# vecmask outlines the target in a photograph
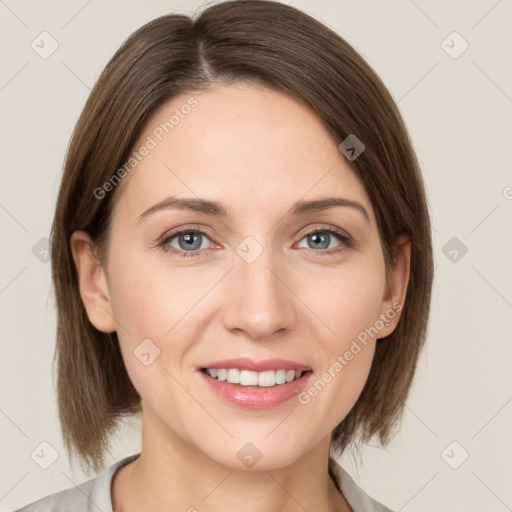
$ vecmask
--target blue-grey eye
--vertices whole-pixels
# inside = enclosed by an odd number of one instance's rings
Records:
[[[202,246],[203,238],[208,240],[206,236],[198,232],[185,232],[176,234],[168,238],[167,242],[170,246],[180,250],[189,251],[197,250],[207,248]],[[172,244],[176,239],[178,246]]]
[[[308,248],[315,249],[326,249],[334,247],[329,245],[333,239],[338,239],[338,245],[341,244],[340,236],[333,232],[325,230],[313,232],[307,235],[302,239],[307,239]]]

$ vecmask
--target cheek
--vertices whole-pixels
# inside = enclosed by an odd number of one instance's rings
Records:
[[[361,265],[360,262],[340,267],[339,272],[319,275],[314,279],[306,281],[300,292],[324,326],[322,338],[326,351],[333,357],[340,352],[348,349],[351,341],[359,336],[363,338],[366,330],[375,325],[380,313],[385,286],[384,262],[379,258],[375,257]]]
[[[117,332],[126,368],[135,387],[143,397],[153,395],[159,388],[169,392],[169,378],[165,370],[174,373],[178,371],[189,348],[201,335],[201,327],[208,319],[209,311],[205,311],[203,298],[220,278],[223,272],[210,271],[202,277],[192,268],[173,268],[162,258],[153,258],[131,255],[127,257],[121,257],[122,251],[118,251],[117,255],[112,251],[112,261],[117,261],[111,268],[111,297],[114,314],[118,327]],[[147,366],[143,363],[153,361]]]
[[[322,344],[323,354],[322,367],[299,400],[307,407],[311,407],[315,410],[314,414],[325,418],[326,424],[332,429],[345,417],[358,399],[368,377],[374,355],[376,339],[375,325],[379,317],[382,299],[385,287],[384,263],[377,258],[365,265],[356,265],[340,269],[340,273],[335,278],[331,275],[329,281],[317,280],[317,284],[323,284],[324,293],[320,293],[321,286],[308,288],[308,297],[327,330],[323,328]]]
[[[112,253],[112,261],[116,261],[111,272],[112,290],[112,304],[116,320],[129,332],[133,342],[147,338],[158,340],[164,340],[172,335],[172,330],[180,321],[180,326],[187,323],[187,316],[211,285],[207,282],[202,283],[194,274],[183,269],[179,270],[173,269],[170,264],[166,264],[165,257],[155,258],[139,255],[115,259],[116,255]]]

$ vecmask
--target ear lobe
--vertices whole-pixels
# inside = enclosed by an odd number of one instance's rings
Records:
[[[397,240],[396,245],[397,245],[395,261],[395,266],[387,277],[387,283],[381,307],[381,313],[380,318],[385,322],[385,327],[379,333],[378,338],[383,338],[389,335],[394,331],[399,320],[405,299],[410,275],[411,243],[407,235],[401,235]]]
[[[104,270],[101,263],[93,253],[93,245],[88,233],[84,231],[75,231],[70,238],[70,245],[78,277],[80,295],[90,321],[98,330],[107,333],[112,332],[116,330],[116,325],[112,309],[106,277]]]

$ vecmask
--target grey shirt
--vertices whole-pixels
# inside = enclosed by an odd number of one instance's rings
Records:
[[[135,454],[125,458],[106,468],[94,478],[74,487],[46,496],[19,509],[15,512],[113,512],[111,497],[111,483],[114,475],[118,469],[138,458],[141,454]],[[361,489],[357,485],[347,472],[333,459],[332,470],[338,487],[354,512],[393,512],[371,498]]]

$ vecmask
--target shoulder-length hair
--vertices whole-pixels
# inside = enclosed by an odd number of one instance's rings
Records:
[[[102,333],[91,325],[80,297],[78,281],[70,247],[70,236],[76,230],[87,230],[101,255],[107,245],[113,203],[123,187],[118,186],[98,199],[98,191],[125,164],[145,123],[158,106],[185,92],[203,91],[213,84],[251,82],[279,90],[309,106],[339,143],[352,133],[365,144],[365,151],[349,163],[362,182],[374,208],[387,271],[394,268],[397,236],[407,234],[411,242],[410,278],[400,321],[392,334],[378,342],[370,373],[357,403],[331,434],[331,446],[341,451],[351,442],[369,440],[377,434],[382,445],[387,444],[400,420],[427,330],[433,275],[433,260],[428,205],[421,172],[407,130],[393,99],[375,72],[343,38],[315,19],[291,6],[267,0],[233,0],[210,6],[193,18],[176,14],[164,15],[147,23],[129,37],[110,60],[94,86],[75,127],[67,154],[51,232],[52,271],[58,318],[54,365],[58,360],[57,385],[59,416],[67,456],[76,456],[86,470],[99,471],[105,464],[105,452],[109,450],[110,438],[122,418],[141,411],[141,398],[132,384],[124,366],[116,333]]]

